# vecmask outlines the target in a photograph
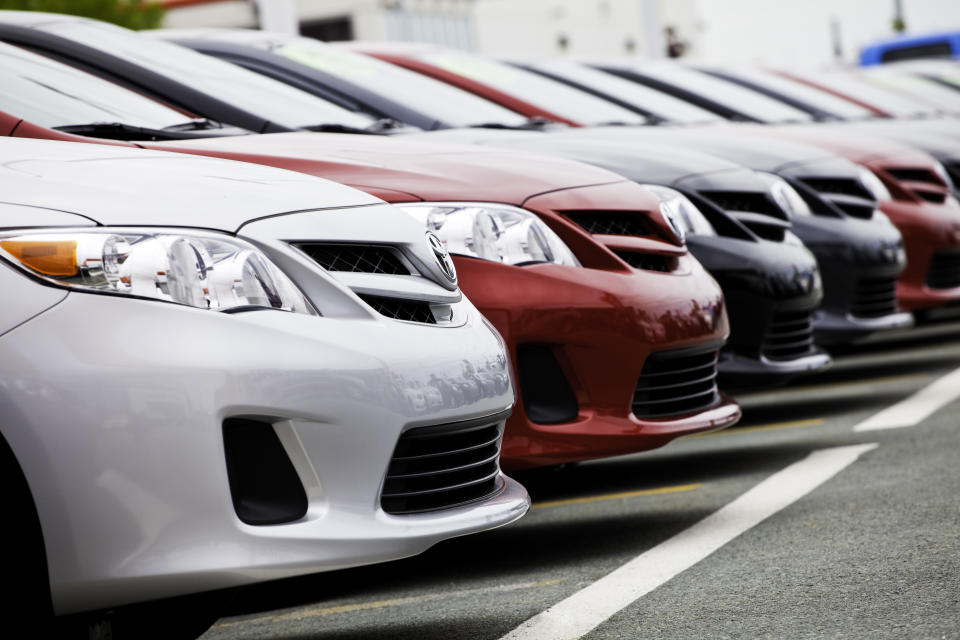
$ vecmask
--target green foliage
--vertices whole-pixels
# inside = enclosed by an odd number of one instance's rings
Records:
[[[13,10],[39,11],[83,16],[116,24],[133,29],[147,29],[159,27],[165,10],[160,4],[152,0],[0,0],[0,9]]]

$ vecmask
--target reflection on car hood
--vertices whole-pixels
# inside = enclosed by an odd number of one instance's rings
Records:
[[[200,157],[102,145],[22,139],[4,139],[0,145],[0,201],[79,214],[105,225],[159,225],[197,227],[233,231],[253,219],[295,211],[379,204],[379,199],[346,186],[300,174],[271,168]]]
[[[622,177],[601,169],[558,158],[528,155],[522,152],[428,143],[406,136],[395,138],[341,134],[299,133],[280,133],[226,138],[180,141],[150,147],[245,160],[307,172],[360,188],[393,201],[404,199],[491,201],[519,205],[532,196],[561,189],[622,181]]]

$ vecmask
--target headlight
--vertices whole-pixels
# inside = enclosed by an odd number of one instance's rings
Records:
[[[791,185],[778,175],[764,172],[757,172],[766,177],[768,182],[768,188],[773,199],[780,208],[787,213],[788,217],[792,218],[799,217],[808,217],[814,215],[804,199]]]
[[[551,263],[572,266],[581,266],[572,252],[554,232],[534,214],[514,206],[491,203],[454,203],[414,203],[394,205],[413,217],[437,235],[450,253],[513,265],[536,263]]]
[[[270,308],[309,314],[316,313],[296,286],[256,247],[230,236],[195,231],[99,228],[76,230],[25,230],[0,233],[0,255],[26,271],[51,283],[83,291],[93,291],[156,299],[203,309],[227,311],[243,308]]]
[[[859,169],[859,179],[861,183],[871,194],[876,201],[887,201],[893,198],[883,183],[873,172],[865,168]]]
[[[648,184],[641,184],[658,198],[661,212],[671,225],[682,242],[687,234],[713,236],[717,235],[714,228],[702,213],[685,195],[674,189],[660,185]]]

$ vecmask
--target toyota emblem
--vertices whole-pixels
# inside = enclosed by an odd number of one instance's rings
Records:
[[[432,232],[427,231],[426,236],[427,243],[442,274],[446,277],[449,282],[453,283],[457,283],[457,276],[455,267],[452,258],[440,239]]]

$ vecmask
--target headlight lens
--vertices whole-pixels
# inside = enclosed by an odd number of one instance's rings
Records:
[[[278,309],[314,315],[315,311],[290,279],[253,245],[229,236],[191,231],[99,228],[94,230],[26,230],[0,233],[0,254],[24,270],[52,283],[79,290],[104,292],[156,299],[203,309],[226,311],[249,307]]]
[[[862,185],[871,193],[875,200],[880,201],[887,201],[893,198],[883,183],[873,172],[865,168],[859,169],[859,178]]]
[[[439,237],[450,253],[513,265],[536,263],[549,263],[573,266],[581,266],[574,254],[552,230],[534,214],[516,207],[492,203],[412,203],[394,205],[410,215]]]
[[[641,184],[658,198],[661,212],[674,229],[681,241],[685,240],[685,234],[713,236],[717,235],[714,228],[702,213],[685,195],[674,189],[660,185],[648,184]]]
[[[800,194],[787,182],[782,178],[774,174],[765,173],[768,179],[768,187],[772,197],[779,207],[787,213],[790,218],[801,217],[808,217],[814,215],[806,202]]]

